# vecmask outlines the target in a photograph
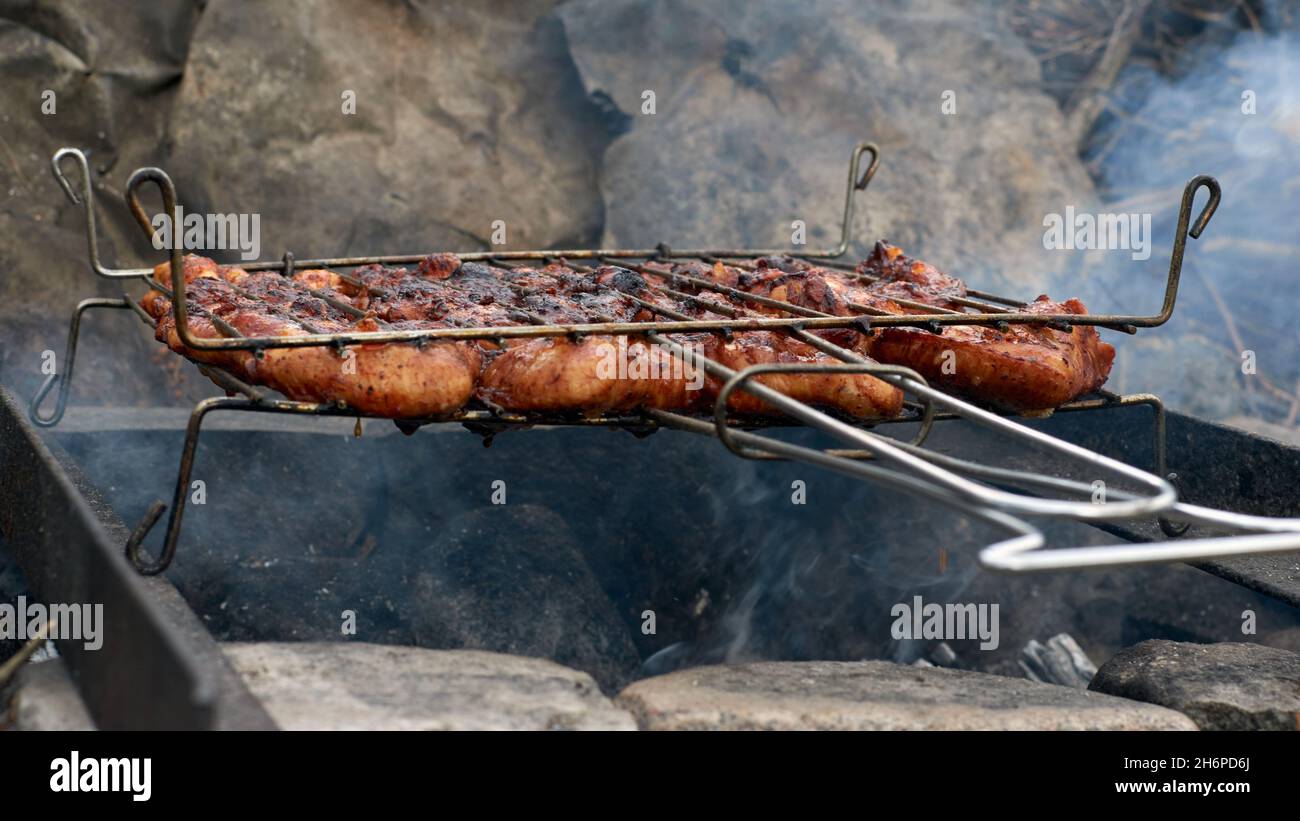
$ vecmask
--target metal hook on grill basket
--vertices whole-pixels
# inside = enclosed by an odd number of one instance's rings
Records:
[[[92,269],[98,276],[109,278],[135,278],[142,275],[141,270],[127,269],[111,269],[104,266],[99,255],[93,184],[88,160],[84,152],[77,148],[65,147],[56,151],[51,160],[51,167],[54,176],[72,203],[82,205],[85,216],[89,262]],[[78,166],[82,192],[79,196],[63,170],[63,163],[68,158],[72,158]]]
[[[1199,238],[1221,202],[1221,188],[1216,178],[1206,175],[1198,175],[1190,180],[1185,187],[1180,206],[1179,217],[1171,255],[1165,293],[1160,313],[1145,323],[1137,322],[1128,323],[1146,327],[1156,327],[1162,325],[1170,319],[1173,313],[1177,296],[1187,238]],[[1195,197],[1202,186],[1209,191],[1209,198],[1193,224],[1190,219]]]
[[[57,425],[63,418],[69,396],[71,381],[73,376],[82,315],[89,309],[96,308],[129,309],[140,311],[134,303],[125,295],[121,298],[91,298],[83,300],[76,306],[71,317],[63,367],[48,375],[29,403],[28,414],[32,422],[41,427],[51,427]],[[45,399],[57,382],[58,390],[54,411],[47,417],[41,415],[40,409]]]
[[[257,401],[242,397],[215,397],[200,401],[193,409],[188,423],[163,546],[157,559],[150,560],[143,552],[142,543],[168,506],[162,501],[155,502],[131,534],[125,546],[125,556],[142,575],[155,575],[167,569],[175,556],[188,494],[199,434],[203,420],[212,411],[226,409],[242,410],[253,406]]]
[[[828,256],[832,258],[843,256],[847,251],[851,242],[855,194],[859,191],[865,190],[877,171],[880,158],[879,146],[871,142],[863,142],[855,146],[851,159],[844,207],[840,242],[830,254],[810,253],[802,256],[819,257]],[[860,167],[862,156],[869,153],[871,158],[865,171],[860,173]]]
[[[103,267],[99,259],[93,187],[87,156],[80,149],[64,147],[57,151],[53,156],[51,163],[53,174],[65,193],[71,201],[84,207],[90,264],[95,273],[101,276],[110,277],[121,275]],[[71,156],[79,166],[83,194],[79,197],[61,168],[63,160]]]
[[[167,173],[156,167],[138,168],[129,178],[125,193],[126,202],[133,216],[147,236],[154,236],[149,218],[139,199],[139,188],[152,181],[159,189],[163,201],[164,213],[171,228],[171,234],[168,245],[171,281],[171,298],[177,333],[183,343],[190,348],[206,349],[201,339],[193,336],[190,331],[187,307],[187,289],[183,269],[183,228],[175,218],[177,198],[174,184]]]

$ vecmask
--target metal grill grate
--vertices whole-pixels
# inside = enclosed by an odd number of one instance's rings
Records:
[[[1152,316],[1019,313],[1024,301],[973,290],[958,302],[971,313],[894,300],[924,313],[886,316],[865,306],[849,305],[861,316],[834,316],[687,275],[652,271],[671,284],[653,288],[676,299],[698,300],[702,291],[780,311],[782,316],[758,315],[708,299],[708,310],[727,318],[698,320],[619,291],[656,315],[652,322],[617,322],[595,315],[582,324],[549,324],[541,317],[513,326],[376,331],[247,338],[215,316],[209,316],[224,338],[195,337],[190,331],[179,225],[173,225],[170,289],[153,277],[151,268],[108,269],[99,260],[89,165],[83,153],[66,147],[53,156],[54,173],[70,199],[85,206],[90,266],[101,277],[142,280],[171,298],[178,337],[195,351],[263,350],[277,348],[423,342],[430,340],[494,340],[599,334],[641,336],[724,383],[711,421],[661,410],[596,417],[470,409],[435,419],[396,420],[405,431],[434,422],[456,422],[483,432],[542,424],[623,427],[638,433],[669,427],[713,436],[745,458],[795,459],[918,495],[987,523],[1009,535],[979,554],[985,567],[1014,572],[1188,560],[1300,549],[1300,520],[1245,516],[1180,503],[1166,473],[1163,408],[1157,396],[1103,394],[1062,405],[1061,411],[1085,411],[1132,404],[1148,404],[1156,410],[1155,476],[934,390],[912,369],[875,363],[811,331],[911,326],[939,331],[946,325],[1042,324],[1063,330],[1090,324],[1130,334],[1165,323],[1173,314],[1187,237],[1198,238],[1220,202],[1220,187],[1211,176],[1195,176],[1184,189],[1161,312]],[[280,399],[213,365],[194,363],[231,396],[203,400],[191,413],[164,543],[157,560],[146,557],[141,544],[167,506],[157,501],[129,539],[126,553],[142,574],[161,573],[175,556],[201,422],[210,411],[221,410],[364,417],[343,405]],[[1110,478],[1119,478],[1144,492],[1112,490],[1107,504],[1091,503],[1091,484],[1037,473],[993,467],[935,453],[921,447],[935,420],[963,418]],[[815,409],[753,379],[772,372],[871,374],[913,396],[903,417],[852,423]],[[646,273],[648,263],[694,260],[745,268],[754,257],[789,255],[788,249],[672,249],[663,244],[656,248],[458,253],[459,259],[510,269],[529,263],[562,260],[574,270],[592,270],[577,260],[616,265]],[[1159,516],[1166,535],[1179,535],[1192,523],[1257,534],[1167,543],[1039,550],[1045,538],[1022,514],[1100,523]],[[730,333],[753,330],[780,331],[840,361],[836,364],[762,364],[735,371],[673,341],[667,334],[694,332]],[[152,325],[153,319],[125,295],[122,299],[88,299],[73,312],[64,374],[50,376],[32,400],[30,414],[39,425],[56,425],[66,409],[81,315],[90,308],[131,309]],[[853,149],[838,247],[797,253],[796,258],[843,271],[851,269],[835,262],[850,246],[855,194],[867,187],[879,164],[879,149],[866,142]],[[298,260],[289,252],[282,259],[240,266],[247,271],[278,271],[307,295],[357,318],[359,310],[290,278],[297,269],[417,264],[426,254]],[[158,186],[166,213],[175,213],[176,189],[166,173],[155,167],[133,173],[125,194],[130,211],[147,235],[154,233],[138,193],[147,182]],[[815,450],[757,434],[755,428],[792,424],[806,424],[855,447],[848,449]],[[781,420],[734,419],[727,415],[727,397],[741,389],[785,414]],[[886,437],[863,428],[890,422],[919,422],[918,435],[909,443]],[[61,167],[69,156],[80,166],[83,192],[79,197]],[[41,417],[39,408],[56,384],[59,388],[54,413]],[[1201,187],[1210,195],[1194,223],[1190,214]],[[1075,498],[1017,493],[1000,488],[1009,486]]]

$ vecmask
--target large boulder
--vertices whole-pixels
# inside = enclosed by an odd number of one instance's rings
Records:
[[[557,22],[547,16],[551,4],[476,3],[472,4],[378,3],[361,13],[347,1],[247,4],[217,0],[209,4],[197,28],[171,123],[173,148],[168,162],[188,207],[261,214],[263,254],[274,257],[290,249],[300,257],[483,249],[488,246],[493,220],[504,219],[511,248],[592,242],[600,232],[601,206],[594,178],[604,131],[583,98]],[[345,113],[347,91],[355,94],[355,113]]]
[[[1300,653],[1255,644],[1232,642],[1208,644],[1150,640],[1125,649],[1101,667],[1089,688],[1096,691],[1161,705],[1183,712],[1205,730],[1300,730]]]
[[[1039,89],[1040,66],[1016,35],[998,22],[998,3],[813,0],[799,3],[715,5],[678,0],[576,0],[559,9],[575,62],[589,94],[627,116],[630,129],[607,149],[601,177],[606,209],[605,246],[651,247],[662,240],[675,247],[790,247],[792,220],[806,221],[809,249],[836,245],[848,159],[853,145],[866,138],[880,144],[883,164],[854,222],[856,256],[884,236],[941,266],[973,275],[974,282],[1012,286],[1032,299],[1043,277],[1004,275],[1021,257],[1058,265],[1066,255],[1042,255],[1043,214],[1086,203],[1093,191],[1055,101]],[[655,114],[642,113],[645,91],[655,93]],[[956,107],[945,114],[945,99]]]

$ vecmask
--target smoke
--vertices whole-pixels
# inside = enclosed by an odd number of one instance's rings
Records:
[[[1113,113],[1102,120],[1088,144],[1087,159],[1097,171],[1108,211],[1154,211],[1157,248],[1153,261],[1167,259],[1183,183],[1201,172],[1217,177],[1223,188],[1223,202],[1201,239],[1189,241],[1180,293],[1173,321],[1123,342],[1114,381],[1126,390],[1158,392],[1170,405],[1197,415],[1266,429],[1276,436],[1295,431],[1297,381],[1300,377],[1300,337],[1294,332],[1300,292],[1296,277],[1300,246],[1294,230],[1300,204],[1300,94],[1293,79],[1300,75],[1300,36],[1290,31],[1268,35],[1244,31],[1222,43],[1207,41],[1188,49],[1169,76],[1144,63],[1127,67],[1112,93]],[[1108,302],[1151,307],[1162,290],[1165,269],[1158,263],[1145,266],[1140,276],[1107,278]]]

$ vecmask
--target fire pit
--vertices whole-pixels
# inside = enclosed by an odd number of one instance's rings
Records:
[[[10,464],[22,465],[28,485],[16,485],[5,535],[17,544],[44,532],[46,551],[62,551],[78,572],[59,571],[24,551],[24,568],[36,588],[71,596],[69,578],[97,578],[115,531],[136,570],[149,577],[173,567],[175,589],[161,579],[150,595],[162,595],[172,612],[147,619],[181,625],[184,639],[141,626],[131,649],[179,702],[154,718],[169,726],[264,726],[271,720],[215,651],[205,630],[224,641],[326,641],[340,637],[339,620],[365,618],[369,640],[401,646],[528,648],[589,673],[606,689],[686,665],[751,658],[888,658],[1041,678],[1047,669],[1020,650],[1052,632],[1083,636],[1084,649],[1105,657],[1144,637],[1225,639],[1225,630],[1200,628],[1177,614],[1190,601],[1211,609],[1234,589],[1230,581],[1263,595],[1251,598],[1266,631],[1281,635],[1296,622],[1282,603],[1300,605],[1290,559],[1264,555],[1296,548],[1294,505],[1280,490],[1293,486],[1300,461],[1280,445],[1167,412],[1158,398],[1102,392],[1059,407],[1049,419],[1008,419],[933,390],[918,373],[875,364],[811,331],[901,325],[939,328],[954,324],[1103,325],[1126,334],[1159,326],[1173,315],[1186,237],[1199,237],[1218,204],[1218,183],[1197,176],[1185,188],[1163,305],[1158,315],[1029,315],[1014,310],[1025,302],[976,290],[965,301],[975,311],[843,318],[675,274],[673,284],[759,301],[785,315],[700,321],[661,310],[655,322],[522,326],[189,341],[228,348],[640,333],[727,382],[712,419],[658,410],[584,418],[507,412],[488,406],[434,419],[396,421],[403,434],[430,426],[415,449],[378,419],[340,405],[285,400],[209,364],[195,364],[231,396],[202,401],[189,416],[93,413],[55,440],[72,456],[62,462],[46,453],[9,406]],[[773,366],[736,372],[678,346],[664,335],[684,331],[779,330],[843,361],[844,371],[868,372],[904,388],[915,399],[901,418],[877,421],[911,440],[883,436],[781,395],[751,378]],[[995,601],[1002,611],[1032,609],[1010,636],[963,634],[956,648],[911,633],[889,639],[863,615],[889,611],[891,602]],[[501,252],[459,255],[507,268],[531,260],[612,262],[632,270],[674,259],[740,264],[772,250],[658,249]],[[102,277],[142,279],[185,305],[184,278],[154,280],[151,269],[106,269],[98,260],[94,213],[85,156],[65,148],[53,161],[67,194],[85,205],[92,269]],[[134,726],[149,700],[104,701],[128,651],[69,657],[103,726]],[[72,387],[79,322],[89,308],[131,310],[154,323],[129,297],[88,299],[76,306],[64,370],[41,386],[28,411],[38,426],[58,426]],[[802,257],[837,267],[849,243],[855,193],[867,187],[880,159],[869,143],[852,153],[840,244]],[[59,487],[59,504],[79,505],[77,492],[99,504],[98,524],[81,513],[74,523],[82,554],[51,547],[52,500],[30,489],[48,481]],[[1083,575],[1052,576],[1049,582],[982,574],[1194,561],[1225,583],[1191,570],[1119,570],[1105,592]],[[157,560],[141,547],[165,507],[141,480],[166,471],[179,438],[181,461],[168,526]],[[418,262],[422,256],[283,259],[243,266],[291,275],[296,269]],[[170,212],[177,198],[170,179],[156,168],[137,171],[128,187],[128,200],[142,226],[149,225],[137,193],[155,182]],[[748,390],[786,413],[785,419],[737,419],[726,414],[726,394]],[[113,612],[155,612],[139,584],[107,571]],[[628,451],[638,452],[636,501],[616,502]],[[253,426],[228,421],[199,433],[218,409],[259,415]],[[611,448],[592,428],[625,431],[650,441]],[[1118,480],[1104,504],[1065,498],[1095,494],[1098,475]],[[191,499],[204,506],[192,520],[194,546],[177,552]],[[90,479],[72,490],[58,477],[72,463]],[[76,194],[60,163],[74,157],[83,173]],[[825,589],[827,609],[809,610],[806,589]],[[869,482],[829,482],[808,464]],[[1046,588],[1068,603],[1052,608],[1032,603]],[[296,477],[319,477],[291,493],[270,493]],[[716,437],[727,447],[698,450],[693,435]],[[128,538],[113,512],[141,517]],[[560,489],[554,475],[583,476],[583,486]],[[368,470],[340,472],[366,449]],[[1211,193],[1193,221],[1194,200],[1202,186]],[[771,487],[797,488],[798,501],[773,495]],[[730,548],[717,548],[717,533],[738,534]],[[41,413],[44,400],[57,388],[54,411]],[[173,245],[172,271],[180,271],[180,243]],[[482,437],[455,436],[452,422]],[[20,498],[47,499],[18,511]],[[1045,528],[1021,517],[1050,516]],[[266,527],[284,522],[294,538]],[[827,436],[854,449],[826,448]],[[1037,551],[1045,542],[1079,545]],[[964,545],[989,544],[977,557]]]

